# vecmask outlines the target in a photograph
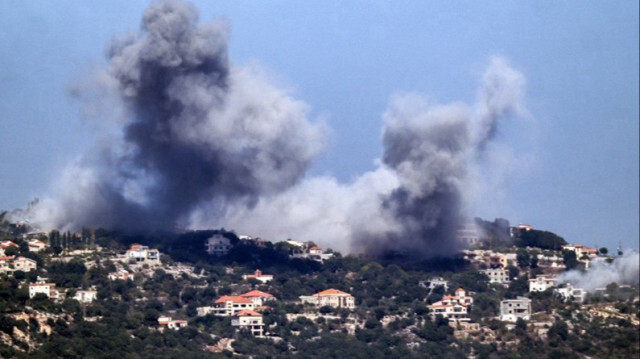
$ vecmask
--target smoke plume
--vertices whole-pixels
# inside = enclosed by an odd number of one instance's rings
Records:
[[[305,173],[324,145],[325,128],[307,119],[307,106],[277,87],[254,67],[234,67],[227,56],[228,26],[226,22],[199,23],[196,9],[177,0],[156,1],[144,12],[140,33],[115,39],[108,51],[109,66],[92,81],[74,89],[79,98],[92,100],[90,113],[100,115],[103,136],[95,153],[81,157],[67,168],[52,198],[43,199],[31,213],[43,227],[69,229],[92,225],[136,231],[149,229],[226,228],[275,240],[290,238],[312,240],[324,246],[378,256],[390,252],[419,257],[453,254],[459,247],[455,231],[464,219],[473,196],[472,169],[485,164],[488,145],[498,133],[501,120],[522,114],[525,78],[502,57],[493,58],[483,76],[475,104],[436,104],[417,94],[395,95],[383,117],[383,155],[375,169],[345,184],[331,177],[304,178]]]
[[[289,97],[285,92],[273,86],[255,69],[233,67],[229,62],[227,50],[228,26],[223,20],[205,24],[198,23],[198,13],[194,7],[179,1],[160,1],[153,4],[144,12],[140,34],[115,39],[108,52],[109,66],[100,76],[101,91],[115,94],[123,107],[124,118],[117,119],[121,137],[109,142],[97,154],[80,159],[66,170],[58,190],[58,198],[41,207],[40,212],[55,227],[101,226],[131,230],[184,228],[188,216],[196,208],[204,203],[223,209],[231,202],[251,207],[261,195],[279,192],[293,185],[302,177],[323,144],[322,126],[308,122],[306,105]]]
[[[638,252],[628,251],[622,256],[615,258],[610,264],[601,258],[591,261],[590,267],[587,271],[573,270],[564,273],[557,278],[558,284],[567,283],[571,283],[573,286],[582,288],[592,293],[597,288],[603,288],[611,283],[635,285],[637,287],[640,281],[640,257]]]

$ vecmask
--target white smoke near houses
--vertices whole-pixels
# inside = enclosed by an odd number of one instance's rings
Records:
[[[591,261],[589,269],[585,271],[577,270],[571,270],[560,275],[557,279],[558,283],[571,283],[574,287],[579,287],[591,292],[598,288],[604,288],[609,284],[613,283],[634,285],[637,287],[640,281],[640,257],[638,252],[632,251],[628,251],[620,257],[617,257],[610,263],[602,258],[598,258]]]

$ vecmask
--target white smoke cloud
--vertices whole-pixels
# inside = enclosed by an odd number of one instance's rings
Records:
[[[587,271],[573,270],[564,273],[557,277],[558,284],[567,283],[571,283],[573,286],[582,288],[592,293],[597,288],[603,288],[612,283],[638,285],[640,281],[640,257],[638,252],[631,251],[627,251],[624,255],[616,258],[611,263],[607,263],[603,258],[597,258],[590,263],[590,267]]]

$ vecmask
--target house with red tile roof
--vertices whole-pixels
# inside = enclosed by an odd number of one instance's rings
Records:
[[[454,295],[446,295],[439,301],[428,306],[431,312],[431,317],[434,318],[438,315],[456,321],[469,321],[468,312],[468,307],[473,304],[473,298],[466,295],[466,291],[460,286],[454,293]]]
[[[46,249],[47,245],[46,243],[40,240],[36,239],[32,239],[28,241],[28,248],[30,252],[38,252],[43,250]]]
[[[336,308],[344,308],[351,309],[355,308],[355,301],[354,297],[350,294],[333,288],[320,292],[310,296],[299,296],[303,304],[306,303],[311,304],[317,307],[330,306]]]
[[[234,316],[237,312],[248,309],[253,310],[257,307],[252,299],[239,296],[222,296],[214,302],[213,306],[199,307],[197,309],[198,315],[203,316],[203,315],[212,314],[218,316]]]
[[[263,274],[260,269],[256,269],[254,273],[255,274],[247,274],[243,275],[243,280],[255,279],[263,283],[267,283],[269,281],[273,280],[274,276],[270,274]]]
[[[240,295],[241,297],[249,299],[255,304],[256,308],[264,305],[265,303],[266,302],[271,301],[275,301],[276,299],[274,296],[268,293],[261,291],[257,290],[253,290],[251,291]]]

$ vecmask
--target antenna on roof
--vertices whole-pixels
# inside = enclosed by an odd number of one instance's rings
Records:
[[[619,243],[617,251],[618,256],[622,256],[623,254],[623,252],[621,246],[621,241],[619,241]]]

